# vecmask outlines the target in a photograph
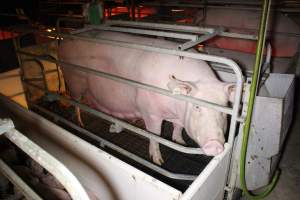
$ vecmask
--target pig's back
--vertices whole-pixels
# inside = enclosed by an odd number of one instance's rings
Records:
[[[107,44],[97,43],[93,43],[82,41],[64,41],[59,48],[59,58],[64,61],[75,64],[85,66],[89,68],[105,72],[159,87],[167,89],[167,84],[169,80],[169,75],[174,75],[181,80],[190,81],[198,81],[199,79],[206,81],[217,80],[214,74],[205,62],[186,58],[181,59],[177,56],[162,54],[136,49],[121,47]],[[64,73],[67,79],[72,80],[72,85],[81,83],[76,83],[76,79],[80,80],[85,76],[86,82],[82,82],[89,89],[91,96],[95,98],[97,106],[100,110],[111,113],[117,116],[121,113],[128,115],[140,115],[136,106],[136,101],[137,89],[133,87],[93,75],[83,73],[77,74],[64,68]],[[160,46],[173,49],[179,44],[173,42],[159,39],[143,37],[120,33],[108,32],[102,32],[98,37],[106,39],[124,41],[131,43],[135,43],[153,46]]]

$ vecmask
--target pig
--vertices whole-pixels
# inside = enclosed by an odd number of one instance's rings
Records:
[[[172,140],[180,144],[186,144],[182,137],[182,129],[185,128],[188,136],[198,144],[206,155],[214,156],[220,154],[224,149],[224,135],[227,125],[227,116],[223,113],[207,107],[196,105],[170,97],[108,79],[84,72],[62,65],[62,69],[66,83],[72,97],[77,100],[84,98],[96,109],[121,119],[143,119],[147,130],[160,136],[162,121],[165,120],[172,122],[174,127]],[[58,55],[59,59],[65,62],[88,67],[91,69],[101,71],[161,88],[169,90],[173,93],[190,96],[224,106],[233,101],[235,94],[235,84],[222,82],[217,77],[211,68],[205,61],[153,52],[101,43],[93,43],[81,40],[70,40],[64,39],[59,47]],[[167,48],[175,49],[179,43],[157,38],[144,37],[125,33],[109,32],[100,32],[95,36],[110,40],[116,40],[153,46],[161,46]],[[149,149],[149,155],[153,162],[160,165],[164,162],[157,142],[150,140]]]

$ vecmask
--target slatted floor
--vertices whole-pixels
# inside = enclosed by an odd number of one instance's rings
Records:
[[[109,133],[109,122],[103,120],[86,112],[82,111],[82,118],[86,129],[103,138],[111,142],[144,159],[149,160],[148,148],[149,144],[148,139],[126,130],[120,133]],[[175,173],[180,173],[196,175],[200,174],[211,159],[211,157],[200,155],[190,155],[178,152],[163,145],[159,145],[165,162],[161,167]],[[106,151],[141,170],[166,183],[184,192],[191,183],[191,181],[186,181],[170,179],[163,176],[146,167],[145,167],[109,148],[105,148]],[[57,102],[42,102],[40,105],[65,118],[74,122],[76,122],[76,118],[74,112],[74,107],[69,107],[67,108],[62,106]],[[173,127],[171,123],[164,121],[162,129],[162,137],[170,140]],[[61,126],[80,137],[98,146],[97,142],[81,134],[75,130],[58,123]],[[196,147],[196,144],[188,138],[188,136],[184,133],[184,139],[188,144],[188,146]],[[44,114],[40,113],[46,117]]]

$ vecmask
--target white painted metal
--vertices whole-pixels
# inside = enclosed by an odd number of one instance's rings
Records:
[[[34,113],[26,110],[1,95],[0,94],[1,115],[5,112],[5,116],[13,118],[17,128],[21,130],[28,137],[50,153],[67,167],[78,179],[88,192],[90,196],[94,196],[100,199],[110,200],[111,199],[137,200],[144,199],[164,199],[168,200],[179,199],[181,192],[140,171],[94,146],[86,142],[63,129]],[[32,127],[29,129],[23,126]]]
[[[13,171],[1,158],[0,161],[0,172],[8,178],[21,192],[27,199],[34,200],[42,200],[42,198],[33,190]]]
[[[29,156],[38,163],[51,173],[65,188],[69,193],[73,200],[88,200],[90,199],[80,183],[74,175],[60,162],[56,159],[50,154],[14,128],[11,128],[12,120],[1,120],[7,122],[9,129],[5,131],[4,136],[17,146]],[[24,191],[29,192],[28,188],[24,185]],[[9,170],[3,165],[5,172],[9,172]],[[13,179],[16,180],[18,179]]]
[[[287,132],[292,120],[294,92],[295,88],[295,76],[288,74],[270,74],[264,85],[262,86],[256,99],[254,110],[253,117],[249,139],[247,155],[246,178],[247,185],[250,190],[255,190],[269,183],[269,180],[272,175],[274,169],[278,162],[278,158],[281,152],[282,146],[287,134]],[[241,126],[239,136],[235,151],[236,159],[238,159],[240,152],[239,145],[241,141],[241,134],[242,128]],[[235,185],[239,186],[239,179]],[[236,176],[239,176],[238,172]]]
[[[206,167],[203,171],[182,196],[181,200],[196,200],[200,199],[207,200],[205,199],[214,200],[219,200],[223,199],[225,185],[227,176],[226,169],[229,164],[230,160],[230,153],[231,149],[230,145],[226,142],[224,152],[220,155],[215,157]]]
[[[37,109],[47,115],[51,117],[53,117],[54,121],[60,122],[74,129],[79,131],[82,134],[98,142],[101,147],[108,147],[114,150],[123,155],[124,155],[141,164],[148,167],[153,170],[165,176],[173,179],[182,180],[195,180],[197,176],[193,175],[189,175],[174,173],[168,171],[146,160],[141,158],[130,152],[104,139],[85,129],[80,127],[77,125],[50,111],[35,104],[29,103],[33,108]]]
[[[0,95],[0,106],[1,104],[0,116],[11,117],[16,123],[16,127],[26,134],[26,136],[37,143],[68,167],[86,189],[89,195],[102,199],[115,199],[115,198],[128,200],[149,199],[162,199],[171,200],[182,199],[186,200],[191,199],[199,199],[200,196],[203,199],[222,199],[223,195],[226,176],[224,170],[228,163],[229,158],[230,146],[225,143],[225,151],[220,155],[213,158],[203,171],[191,185],[183,195],[181,192],[142,172],[92,145],[34,113],[26,110],[15,103]],[[31,127],[31,130],[25,127]]]

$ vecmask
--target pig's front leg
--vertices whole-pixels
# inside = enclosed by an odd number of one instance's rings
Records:
[[[80,127],[84,127],[84,126],[81,116],[80,108],[77,106],[75,106],[75,110],[77,121]]]
[[[161,133],[161,131],[162,119],[155,117],[150,116],[145,118],[144,119],[146,127],[147,130],[155,134],[160,135]],[[163,161],[162,156],[159,147],[159,143],[156,142],[152,140],[150,140],[149,149],[149,155],[151,160],[158,165],[159,165],[163,164],[164,160]]]
[[[182,135],[182,133],[183,127],[175,123],[173,123],[173,127],[174,127],[172,135],[172,140],[180,144],[181,144],[185,145],[186,143],[183,138]]]

